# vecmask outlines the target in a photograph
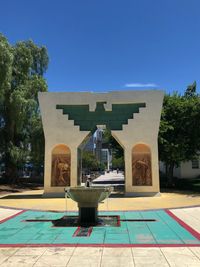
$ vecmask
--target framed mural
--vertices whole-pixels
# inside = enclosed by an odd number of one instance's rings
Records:
[[[59,151],[58,147],[56,148],[56,152],[54,148],[52,155],[52,165],[51,182],[51,186],[70,186],[70,179],[71,161],[70,152],[68,147],[66,145],[65,149],[62,145],[62,147]]]
[[[151,186],[152,184],[152,180],[151,161],[151,155],[150,150],[147,146],[142,144],[139,144],[135,146],[132,151],[132,185],[135,186]]]

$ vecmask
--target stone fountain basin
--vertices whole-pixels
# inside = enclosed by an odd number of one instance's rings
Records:
[[[74,187],[66,188],[66,190],[65,190],[68,196],[73,200],[78,203],[78,207],[80,208],[87,207],[98,207],[98,203],[109,197],[113,189],[113,187],[89,187],[79,186],[81,187]]]

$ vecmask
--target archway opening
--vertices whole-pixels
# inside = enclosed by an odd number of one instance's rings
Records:
[[[51,181],[51,186],[70,186],[70,182],[71,164],[71,153],[69,147],[63,144],[61,144],[56,146],[55,146],[53,150],[52,151],[52,162]]]
[[[114,137],[112,136],[111,131],[104,126],[98,125],[96,130],[93,134],[92,131],[89,136],[81,143],[78,149],[78,167],[79,179],[78,184],[83,183],[90,177],[93,183],[97,185],[100,184],[112,184],[118,186],[119,191],[124,191],[124,175],[125,171],[124,154],[124,150]]]
[[[151,186],[152,184],[152,177],[151,158],[151,153],[150,149],[147,145],[143,144],[138,144],[134,146],[132,150],[132,185],[135,186]]]

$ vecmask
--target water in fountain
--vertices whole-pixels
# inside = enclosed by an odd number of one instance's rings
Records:
[[[65,193],[65,216],[67,216],[67,193]]]
[[[68,213],[67,215],[68,211],[68,197],[66,189],[65,190],[65,215],[64,215],[67,219]]]
[[[109,211],[109,198],[108,196],[106,200],[107,206],[107,211]]]

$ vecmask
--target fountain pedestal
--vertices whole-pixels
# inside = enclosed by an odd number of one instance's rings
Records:
[[[68,197],[69,197],[73,200],[78,203],[79,213],[79,221],[80,225],[96,225],[98,221],[98,203],[109,197],[111,193],[113,188],[111,187],[83,187],[79,186],[81,187],[74,187],[66,188],[65,191]]]
[[[89,224],[93,225],[97,224],[98,220],[98,211],[97,207],[86,207],[80,208],[79,206],[79,220],[80,224]]]

